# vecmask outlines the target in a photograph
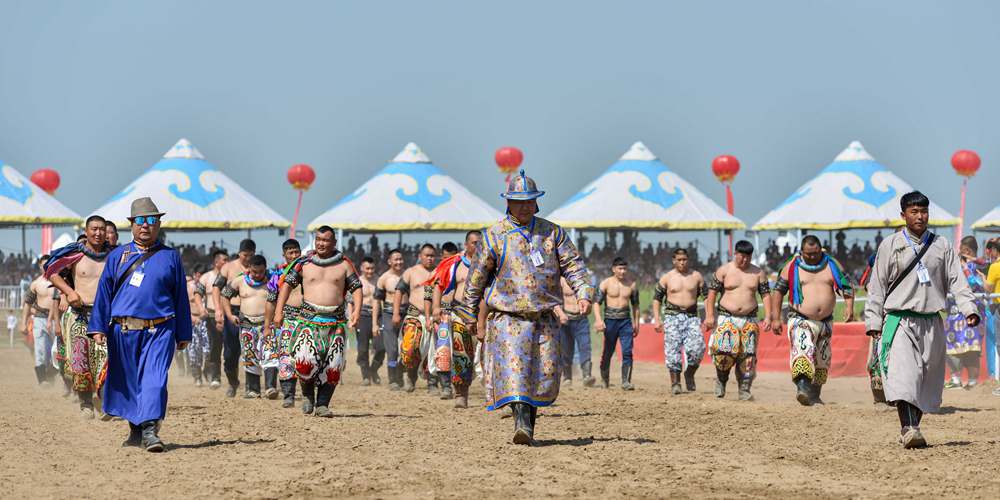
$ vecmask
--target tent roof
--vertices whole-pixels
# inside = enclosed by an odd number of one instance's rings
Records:
[[[493,223],[503,217],[500,212],[473,194],[439,168],[435,166],[416,144],[409,142],[397,156],[370,179],[353,192],[340,200],[333,207],[310,222],[308,227],[311,231],[325,224],[340,229],[360,231],[411,231],[480,229]]]
[[[187,140],[182,138],[157,163],[94,212],[118,223],[127,223],[132,201],[138,197],[150,196],[161,212],[166,212],[161,226],[168,229],[197,230],[255,229],[273,227],[282,228],[291,226],[288,221],[240,186],[212,164]]]
[[[730,214],[666,166],[641,142],[636,142],[617,162],[552,213],[547,218],[567,228],[594,229],[692,230],[741,229],[745,227],[744,223]]]
[[[14,168],[0,161],[0,225],[59,224],[78,224],[83,221],[82,217],[45,192]]]
[[[865,149],[859,141],[854,141],[814,178],[800,187],[780,205],[768,213],[753,226],[753,230],[779,230],[802,229],[829,230],[855,228],[887,228],[903,226],[904,222],[900,217],[899,203],[902,195],[913,190],[911,186],[875,160]],[[958,219],[933,202],[930,207],[930,226],[951,226],[958,223]]]
[[[1000,231],[1000,206],[998,206],[970,225],[973,230],[989,231]]]

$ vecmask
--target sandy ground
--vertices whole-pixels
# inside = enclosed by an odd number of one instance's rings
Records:
[[[334,397],[335,419],[321,419],[279,408],[279,401],[224,399],[222,392],[194,387],[189,378],[172,373],[169,410],[161,434],[170,451],[159,455],[118,447],[128,431],[125,422],[82,421],[75,403],[60,396],[61,389],[36,387],[28,353],[23,349],[0,349],[0,498],[69,497],[259,498],[352,496],[384,498],[615,497],[903,497],[1000,498],[1000,398],[991,397],[987,387],[946,392],[943,414],[926,416],[923,426],[932,448],[905,452],[897,444],[896,414],[872,406],[864,378],[834,379],[824,393],[827,405],[805,409],[794,402],[792,385],[783,374],[762,374],[755,385],[755,402],[736,402],[734,387],[726,401],[711,396],[711,370],[702,370],[697,393],[671,398],[662,366],[644,364],[637,367],[635,392],[565,387],[555,407],[541,410],[536,435],[540,446],[528,448],[510,444],[512,420],[480,409],[454,410],[451,402],[429,397],[422,388],[412,394],[388,392],[385,387],[361,387],[354,365]],[[477,383],[473,394],[481,400],[482,391]]]

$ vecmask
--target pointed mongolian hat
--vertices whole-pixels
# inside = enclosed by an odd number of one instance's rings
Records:
[[[511,178],[507,186],[507,190],[499,196],[504,199],[518,201],[527,201],[534,200],[543,196],[546,192],[538,190],[536,182],[531,178],[526,176],[524,169],[521,169],[518,175]]]

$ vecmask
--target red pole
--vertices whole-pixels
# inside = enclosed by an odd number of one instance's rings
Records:
[[[958,250],[960,246],[960,241],[962,237],[966,202],[966,197],[968,177],[963,177],[963,181],[961,191],[961,195],[959,219],[955,234],[954,243],[956,250]]]
[[[734,198],[730,183],[725,183],[726,192],[726,196],[727,210],[730,215],[734,215]],[[730,230],[728,236],[728,253],[730,261],[733,257],[733,239],[732,230]]]
[[[294,214],[293,221],[291,227],[289,238],[295,238],[295,232],[296,228],[303,197],[304,191],[300,189],[298,192],[298,196],[297,205]]]

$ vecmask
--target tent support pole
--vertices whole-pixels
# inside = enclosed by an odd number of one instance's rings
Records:
[[[342,252],[343,248],[343,234],[344,234],[342,229],[337,229],[336,233],[337,245],[337,250]]]
[[[22,254],[27,254],[26,243],[26,226],[22,224],[21,229],[22,250]]]
[[[754,245],[755,251],[757,251],[759,256],[765,254],[761,250],[760,244],[759,231],[754,231]]]
[[[252,229],[247,229],[247,239],[252,239]]]
[[[398,231],[400,232],[397,232],[398,238],[397,244],[397,248],[402,248],[402,243],[403,235],[402,231]]]
[[[719,257],[720,262],[722,262],[721,254],[722,246],[722,230],[717,230],[717,249]]]

